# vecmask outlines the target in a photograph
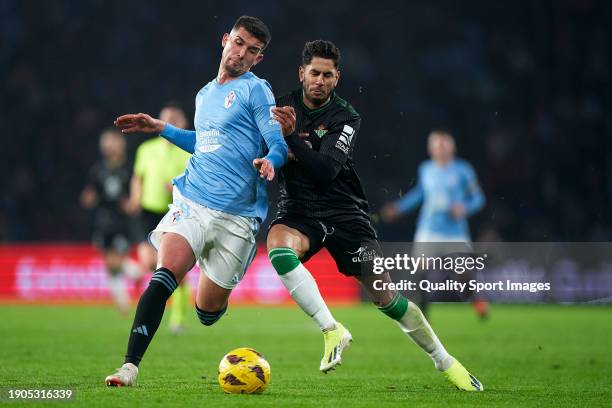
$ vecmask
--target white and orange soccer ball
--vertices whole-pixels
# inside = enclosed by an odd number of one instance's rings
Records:
[[[225,393],[242,394],[260,393],[264,391],[270,382],[270,366],[262,354],[251,348],[237,348],[227,353],[222,359],[219,365],[218,373],[218,380],[221,388]]]

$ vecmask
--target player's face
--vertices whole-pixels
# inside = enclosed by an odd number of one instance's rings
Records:
[[[181,109],[173,108],[164,108],[160,113],[159,119],[163,121],[170,123],[170,124],[179,128],[186,129],[188,125],[186,117],[184,113]]]
[[[430,134],[428,142],[428,149],[431,156],[433,160],[440,161],[446,161],[450,160],[453,156],[455,151],[455,146],[453,138],[449,134],[435,132]]]
[[[125,140],[122,135],[114,132],[106,132],[102,134],[100,141],[100,149],[103,156],[108,160],[115,160],[123,157],[125,152],[126,145]]]
[[[222,41],[223,50],[221,64],[225,71],[232,77],[237,77],[247,72],[264,58],[262,54],[264,43],[256,38],[243,28],[241,27],[228,34],[224,34]]]
[[[299,76],[303,86],[303,90],[304,98],[313,106],[319,106],[328,101],[332,92],[337,85],[340,73],[335,67],[332,60],[319,57],[313,57],[312,61],[307,65],[300,66],[299,71]]]

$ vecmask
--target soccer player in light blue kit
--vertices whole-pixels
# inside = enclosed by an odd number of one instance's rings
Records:
[[[464,160],[455,158],[455,142],[453,136],[446,130],[433,130],[428,137],[428,149],[431,159],[424,162],[419,166],[417,185],[398,200],[384,207],[382,213],[383,220],[389,222],[398,218],[401,214],[409,212],[422,204],[414,239],[414,243],[446,243],[450,242],[467,243],[471,241],[467,218],[484,207],[485,199],[472,166]],[[437,252],[445,246],[431,244],[430,246],[422,245],[415,245],[415,257],[425,250]],[[478,299],[473,302],[478,315],[487,316],[488,305],[484,300]],[[427,298],[423,292],[421,308],[425,313],[427,306]],[[429,253],[430,256],[442,256],[446,253]]]
[[[255,236],[267,213],[267,198],[265,182],[273,179],[276,170],[286,162],[288,149],[278,123],[271,115],[275,102],[270,85],[250,72],[251,68],[263,59],[263,51],[271,39],[270,32],[262,21],[254,17],[242,16],[235,23],[230,33],[224,34],[222,40],[223,52],[217,77],[201,89],[196,96],[195,131],[187,131],[141,113],[122,115],[114,123],[126,133],[139,132],[158,133],[181,148],[193,154],[184,174],[174,179],[173,202],[170,209],[149,238],[158,251],[158,263],[148,287],[140,298],[130,335],[124,365],[104,380],[108,386],[130,386],[134,384],[138,373],[138,365],[161,321],[166,301],[197,260],[201,270],[196,299],[196,310],[199,320],[206,326],[214,324],[225,312],[232,289],[239,283],[255,254]]]

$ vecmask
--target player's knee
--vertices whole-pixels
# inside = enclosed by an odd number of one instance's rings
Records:
[[[195,307],[197,315],[201,323],[206,326],[210,326],[217,322],[225,313],[227,309],[227,306],[222,309],[223,310],[217,311],[212,312],[201,309],[196,305]]]
[[[276,248],[283,247],[293,247],[290,237],[283,234],[277,233],[273,233],[268,236],[266,243],[268,252]]]

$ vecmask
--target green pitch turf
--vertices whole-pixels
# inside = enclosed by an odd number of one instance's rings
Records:
[[[142,363],[137,386],[132,388],[106,388],[103,379],[122,363],[131,318],[120,318],[111,307],[4,306],[0,307],[0,387],[29,388],[71,388],[77,391],[73,402],[25,403],[28,407],[40,406],[101,407],[160,407],[273,406],[377,407],[390,406],[421,407],[485,407],[508,406],[592,407],[612,405],[612,308],[573,306],[493,306],[491,320],[479,322],[468,305],[432,305],[431,322],[448,349],[485,384],[484,393],[461,393],[446,382],[426,356],[387,318],[368,305],[334,308],[335,316],[351,330],[355,341],[345,353],[343,365],[334,372],[324,376],[318,370],[323,345],[321,336],[311,321],[295,307],[232,307],[219,323],[211,327],[201,326],[194,315],[190,315],[186,332],[179,336],[170,335],[165,320]],[[225,395],[219,389],[216,377],[217,364],[226,351],[239,346],[254,347],[265,355],[273,368],[270,388],[263,395]]]

